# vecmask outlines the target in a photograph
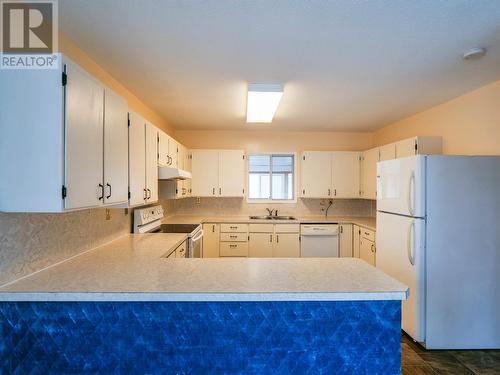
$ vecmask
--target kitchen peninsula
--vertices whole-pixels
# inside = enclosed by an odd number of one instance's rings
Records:
[[[166,259],[167,254],[186,239],[182,234],[146,234],[125,236],[113,242],[0,288],[0,329],[3,340],[0,352],[0,360],[8,363],[7,368],[52,371],[71,368],[78,372],[130,372],[201,373],[241,372],[252,373],[369,373],[399,374],[401,364],[401,301],[407,297],[407,287],[361,260],[353,258],[309,259],[250,259],[246,258],[212,259]]]

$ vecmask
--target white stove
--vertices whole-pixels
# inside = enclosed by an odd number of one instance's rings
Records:
[[[134,233],[138,234],[151,233],[159,234],[172,233],[185,233],[187,236],[187,257],[194,257],[198,258],[202,257],[203,246],[202,245],[203,232],[201,224],[162,224],[161,222],[164,216],[164,212],[161,205],[144,208],[134,210]]]

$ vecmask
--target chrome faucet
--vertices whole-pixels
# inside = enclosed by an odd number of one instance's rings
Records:
[[[267,212],[268,212],[268,216],[272,216],[274,211],[275,211],[275,210],[271,208],[270,210],[270,208],[266,208]],[[277,212],[276,210],[276,214],[277,216]]]

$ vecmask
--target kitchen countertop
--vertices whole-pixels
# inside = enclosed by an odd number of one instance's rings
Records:
[[[406,298],[407,287],[358,258],[251,258],[171,259],[162,258],[186,239],[184,234],[130,234],[83,254],[0,288],[0,301],[261,301],[348,300],[401,300]]]
[[[324,215],[310,216],[296,216],[297,220],[282,220],[250,219],[248,215],[244,216],[218,216],[184,215],[173,215],[163,219],[161,223],[170,224],[185,224],[208,223],[221,223],[228,222],[251,223],[332,223],[352,223],[372,230],[376,230],[376,217],[345,216],[328,216],[327,219]]]

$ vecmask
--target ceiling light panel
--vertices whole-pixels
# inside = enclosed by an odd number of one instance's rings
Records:
[[[256,83],[248,84],[247,109],[247,123],[271,123],[283,95],[283,84]]]

